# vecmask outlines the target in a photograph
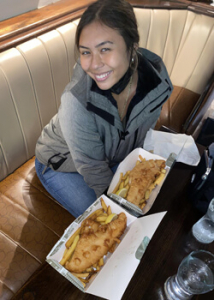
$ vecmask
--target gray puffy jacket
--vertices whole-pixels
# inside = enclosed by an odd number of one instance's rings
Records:
[[[140,49],[140,61],[138,71],[139,78],[138,83],[138,101],[135,102],[127,119],[125,130],[119,116],[117,107],[107,98],[106,93],[98,92],[92,88],[92,80],[82,69],[80,64],[76,64],[73,77],[71,81],[67,86],[62,94],[61,103],[58,114],[54,116],[48,125],[44,128],[36,146],[36,156],[39,161],[57,171],[64,172],[78,172],[83,176],[85,181],[95,192],[97,197],[101,195],[109,185],[113,175],[110,168],[115,164],[122,161],[132,150],[138,147],[142,147],[146,134],[149,129],[154,127],[160,114],[163,103],[167,100],[171,93],[173,88],[166,69],[160,57],[153,53],[145,49]]]

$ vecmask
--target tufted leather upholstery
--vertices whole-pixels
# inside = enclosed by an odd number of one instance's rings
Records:
[[[43,128],[57,111],[60,104],[60,96],[65,86],[69,81],[72,75],[72,69],[75,62],[74,47],[74,37],[78,20],[69,23],[30,40],[16,47],[0,53],[0,181],[0,234],[0,299],[9,299],[44,262],[47,254],[66,228],[75,219],[66,211],[44,190],[35,173],[34,162],[34,154],[35,144]],[[184,10],[148,9],[135,8],[140,34],[140,46],[155,52],[163,58],[175,88],[170,99],[164,106],[157,127],[163,124],[168,125],[177,132],[182,132],[182,127],[204,89],[213,71],[214,62],[213,45],[214,41],[213,18]]]

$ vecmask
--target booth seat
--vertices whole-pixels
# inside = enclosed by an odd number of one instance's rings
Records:
[[[0,299],[11,299],[32,275],[44,264],[46,256],[67,227],[75,218],[71,215],[54,200],[43,188],[36,175],[34,165],[35,144],[43,128],[56,113],[60,104],[60,97],[66,84],[70,81],[74,64],[77,58],[74,46],[74,39],[78,20],[75,20],[0,53]],[[191,124],[184,130],[186,122],[197,115],[199,124],[201,118],[194,108],[208,105],[210,86],[208,86],[212,76],[214,63],[213,47],[214,43],[214,18],[187,10],[142,8],[137,7],[135,11],[138,21],[140,36],[140,45],[158,54],[163,58],[174,86],[173,94],[163,107],[163,111],[157,124],[156,129],[163,125],[170,127],[174,132],[186,132],[193,135],[197,124],[188,132]]]

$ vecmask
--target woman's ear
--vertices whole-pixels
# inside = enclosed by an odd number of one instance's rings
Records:
[[[132,62],[134,58],[135,60],[136,54],[137,56],[138,44],[137,43],[134,43],[131,49],[130,50],[131,60]]]
[[[138,57],[137,52],[138,46],[136,43],[137,47],[134,45],[132,49],[131,58],[131,62],[130,66],[132,70],[136,70],[136,69],[138,65]]]
[[[133,47],[136,52],[137,52],[137,51],[139,47],[138,43],[134,43],[134,46]]]

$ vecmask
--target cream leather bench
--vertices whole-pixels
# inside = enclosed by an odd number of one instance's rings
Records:
[[[0,53],[0,299],[11,299],[33,273],[44,263],[46,255],[62,234],[64,229],[75,219],[57,203],[52,198],[44,189],[36,176],[34,166],[34,155],[35,145],[42,129],[57,111],[60,104],[60,97],[64,88],[71,78],[73,65],[75,64],[74,41],[75,32],[78,20],[76,20],[30,40],[15,47]],[[213,47],[214,43],[214,18],[186,10],[176,10],[135,8],[140,34],[140,46],[155,52],[163,58],[175,88],[172,97],[163,107],[163,111],[157,126],[166,125],[178,132],[183,132],[183,125],[203,93],[213,73],[214,59]]]

